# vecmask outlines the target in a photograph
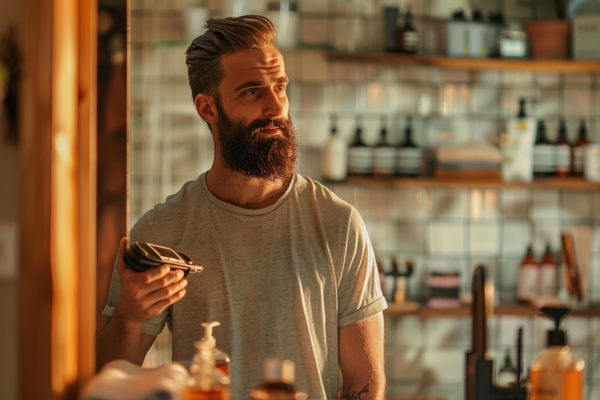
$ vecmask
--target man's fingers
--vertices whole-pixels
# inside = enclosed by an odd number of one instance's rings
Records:
[[[171,297],[178,292],[186,287],[188,283],[186,279],[177,280],[177,281],[159,289],[147,295],[144,301],[149,305],[156,303],[163,300]]]
[[[119,274],[121,277],[126,270],[128,268],[123,260],[123,255],[124,255],[128,245],[128,239],[127,237],[123,237],[120,241],[119,249],[117,258],[116,262],[117,270]]]
[[[169,274],[171,270],[168,265],[162,265],[159,267],[151,268],[143,272],[138,272],[130,276],[131,281],[138,285],[147,285],[154,282],[158,282]],[[147,294],[151,291],[146,291]]]
[[[175,270],[166,274],[158,279],[153,280],[146,284],[141,289],[143,295],[147,295],[170,285],[183,279],[184,275],[183,271],[179,270]]]
[[[147,314],[156,316],[163,312],[166,308],[180,300],[184,297],[186,293],[186,289],[181,289],[171,296],[156,303],[147,309]]]

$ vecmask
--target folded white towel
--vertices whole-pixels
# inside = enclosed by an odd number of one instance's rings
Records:
[[[152,369],[142,368],[125,360],[117,360],[108,363],[86,384],[80,396],[80,400],[181,400],[181,392],[185,385],[188,374],[187,370],[180,364],[168,364]]]
[[[472,142],[459,145],[445,147],[441,147],[436,150],[436,158],[438,162],[447,164],[456,163],[474,163],[479,162],[500,164],[502,161],[502,153],[497,147],[489,144],[477,143]]]

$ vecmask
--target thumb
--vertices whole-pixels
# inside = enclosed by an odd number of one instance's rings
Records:
[[[123,237],[120,242],[118,254],[116,261],[116,267],[120,277],[127,269],[127,267],[123,259],[123,257],[127,248],[129,242],[127,237]]]

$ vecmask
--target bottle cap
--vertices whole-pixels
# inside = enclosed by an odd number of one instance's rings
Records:
[[[204,345],[209,347],[212,348],[216,347],[216,340],[212,335],[213,331],[213,327],[221,325],[219,324],[221,323],[217,321],[213,321],[213,322],[208,323],[204,323],[200,324],[204,327],[204,336],[201,341]]]
[[[555,330],[547,330],[547,346],[563,346],[567,345],[566,333],[560,329],[560,319],[571,310],[567,306],[559,307],[542,307],[540,311],[548,315],[555,320]]]
[[[293,384],[295,380],[295,365],[293,361],[288,360],[270,359],[266,359],[264,366],[264,376],[266,381],[271,382],[282,382],[290,384]]]

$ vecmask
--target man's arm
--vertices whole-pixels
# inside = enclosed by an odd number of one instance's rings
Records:
[[[142,272],[135,272],[129,269],[122,260],[127,244],[127,238],[122,238],[117,261],[117,270],[121,284],[121,292],[113,315],[106,326],[96,337],[97,370],[101,368],[107,362],[117,359],[125,359],[140,366],[156,337],[142,332],[144,322],[157,316],[173,303],[184,297],[187,282],[182,271],[170,271],[169,267],[165,265]]]
[[[384,368],[384,337],[383,314],[380,312],[372,316],[360,321],[339,328],[338,333],[339,361],[343,382],[339,397],[342,400],[379,400],[384,399],[386,383]]]

